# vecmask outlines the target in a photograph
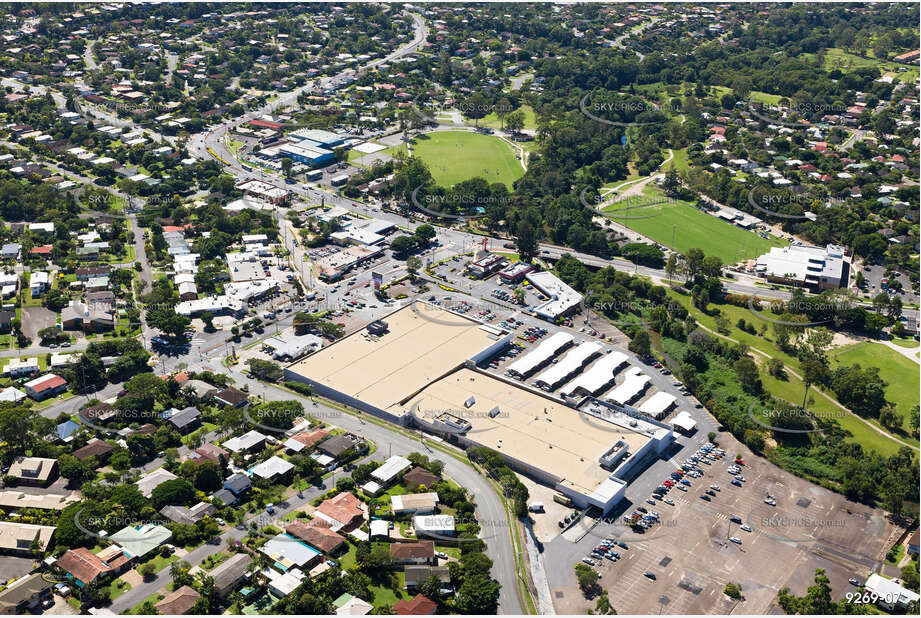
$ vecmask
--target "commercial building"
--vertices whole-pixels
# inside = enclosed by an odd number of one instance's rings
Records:
[[[548,297],[547,301],[533,308],[534,313],[539,317],[552,322],[578,310],[584,297],[550,272],[532,272],[527,274],[527,280],[544,295]]]
[[[270,337],[262,342],[263,348],[270,352],[275,360],[291,361],[321,348],[323,342],[321,338],[315,335],[309,334],[297,336],[287,336],[283,337],[279,336]]]
[[[346,142],[345,138],[335,133],[326,130],[305,128],[286,134],[286,138],[298,140],[298,143],[311,145],[315,147],[331,150],[344,146]]]
[[[278,146],[276,150],[279,155],[290,159],[296,163],[300,163],[312,167],[329,164],[335,161],[335,154],[331,150],[315,147],[306,141],[295,144],[291,143]]]
[[[604,355],[576,378],[570,377],[600,352],[596,343],[580,345],[551,369],[564,365],[557,371],[541,374],[541,381],[556,384],[573,379],[563,390],[589,398],[579,409],[566,401],[478,368],[481,364],[508,346],[514,334],[418,301],[386,316],[389,329],[378,337],[367,337],[361,330],[284,369],[287,379],[309,384],[321,395],[395,423],[417,427],[462,447],[485,446],[502,454],[512,468],[568,496],[579,508],[594,506],[607,513],[623,496],[628,471],[653,453],[661,453],[674,438],[671,428],[619,405],[590,399],[607,389],[628,357],[616,351]],[[536,349],[510,365],[508,375],[527,377],[537,372],[574,341],[573,335],[561,331],[546,338]],[[631,369],[617,398],[633,402],[647,388],[649,377]],[[375,479],[372,494],[407,467],[394,465],[388,474]]]
[[[786,247],[774,247],[767,253],[759,257],[756,262],[756,272],[769,281],[805,287],[817,290],[840,288],[847,285],[850,264],[845,260],[845,251],[843,247],[829,244],[824,248],[804,245],[796,243]]]
[[[639,367],[632,367],[625,372],[625,381],[603,397],[607,401],[617,404],[623,405],[627,405],[632,403],[639,399],[649,386],[651,379]]]
[[[245,196],[256,198],[274,205],[281,205],[287,202],[290,195],[289,191],[258,180],[249,180],[236,185],[237,189],[243,192]]]
[[[499,272],[499,276],[503,283],[512,284],[520,282],[530,273],[537,268],[533,265],[522,261],[518,261],[510,264],[505,268]]]
[[[658,419],[664,418],[676,404],[676,397],[666,392],[661,391],[654,394],[641,404],[639,405],[638,410],[643,413],[648,415],[653,418]]]
[[[506,258],[498,254],[494,254],[486,252],[482,252],[478,257],[467,265],[467,271],[474,276],[481,279],[486,278],[504,268],[509,262]]]

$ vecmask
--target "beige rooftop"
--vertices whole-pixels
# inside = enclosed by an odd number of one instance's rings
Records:
[[[612,425],[610,429],[604,428],[605,422],[583,417],[578,411],[521,388],[467,369],[462,369],[431,385],[410,402],[417,414],[432,417],[443,411],[450,412],[472,424],[468,438],[482,445],[496,450],[527,464],[563,479],[563,483],[589,495],[611,474],[600,466],[599,458],[621,439],[628,444],[630,452],[637,452],[650,438],[645,435]],[[468,410],[464,404],[472,395],[476,401]],[[499,414],[490,419],[489,412],[497,406]]]
[[[423,303],[415,303],[384,318],[388,325],[388,332],[379,337],[370,337],[363,329],[291,366],[290,370],[351,396],[383,409],[398,413],[403,412],[399,403],[432,381],[444,375],[493,343],[490,333],[474,320],[433,308]]]

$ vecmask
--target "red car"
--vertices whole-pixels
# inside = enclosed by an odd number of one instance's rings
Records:
[[[742,460],[737,458],[735,461],[736,464],[744,466],[745,464],[746,463]]]
[[[663,484],[668,487],[671,487],[675,485],[674,481],[673,481],[669,479],[669,480],[664,481]]]
[[[683,470],[677,469],[673,472],[676,474],[681,475],[679,476],[684,476],[685,472]]]

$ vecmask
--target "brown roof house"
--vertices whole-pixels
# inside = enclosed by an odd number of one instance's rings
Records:
[[[327,522],[334,532],[344,528],[348,530],[353,528],[364,520],[364,512],[361,507],[362,503],[356,496],[347,492],[342,492],[330,499],[324,500],[315,510],[313,515]]]
[[[322,525],[311,525],[302,521],[297,521],[284,528],[288,534],[299,538],[327,554],[333,554],[344,544],[345,538],[328,528]]]
[[[160,615],[181,615],[187,613],[195,604],[200,599],[200,594],[188,585],[185,585],[169,594],[162,600],[154,605],[157,611]]]
[[[429,488],[440,481],[440,478],[436,475],[421,467],[417,466],[412,469],[404,475],[403,480],[404,485],[409,488],[414,489],[420,485]]]
[[[82,461],[91,457],[95,457],[98,463],[103,463],[114,449],[110,444],[100,439],[94,438],[81,448],[73,452],[73,456]]]
[[[398,615],[434,615],[437,609],[437,604],[433,601],[421,594],[417,594],[414,598],[408,601],[404,600],[399,601],[392,606],[394,612]]]
[[[434,541],[424,541],[401,543],[393,543],[390,545],[391,561],[397,564],[417,564],[421,565],[426,564],[435,565]]]
[[[70,578],[74,580],[81,586],[91,583],[99,579],[120,573],[130,562],[130,558],[116,545],[112,545],[96,555],[88,549],[81,547],[69,550],[57,560],[56,566],[64,570]]]

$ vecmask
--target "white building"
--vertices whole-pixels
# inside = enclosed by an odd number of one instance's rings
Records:
[[[551,273],[545,271],[529,273],[526,278],[542,293],[550,299],[534,308],[535,314],[544,319],[553,322],[558,318],[566,315],[578,309],[584,297]]]
[[[818,289],[835,289],[847,284],[847,276],[849,264],[845,259],[843,247],[830,244],[823,248],[798,244],[794,244],[787,247],[773,247],[770,252],[759,257],[756,262],[756,271],[769,281]]]

